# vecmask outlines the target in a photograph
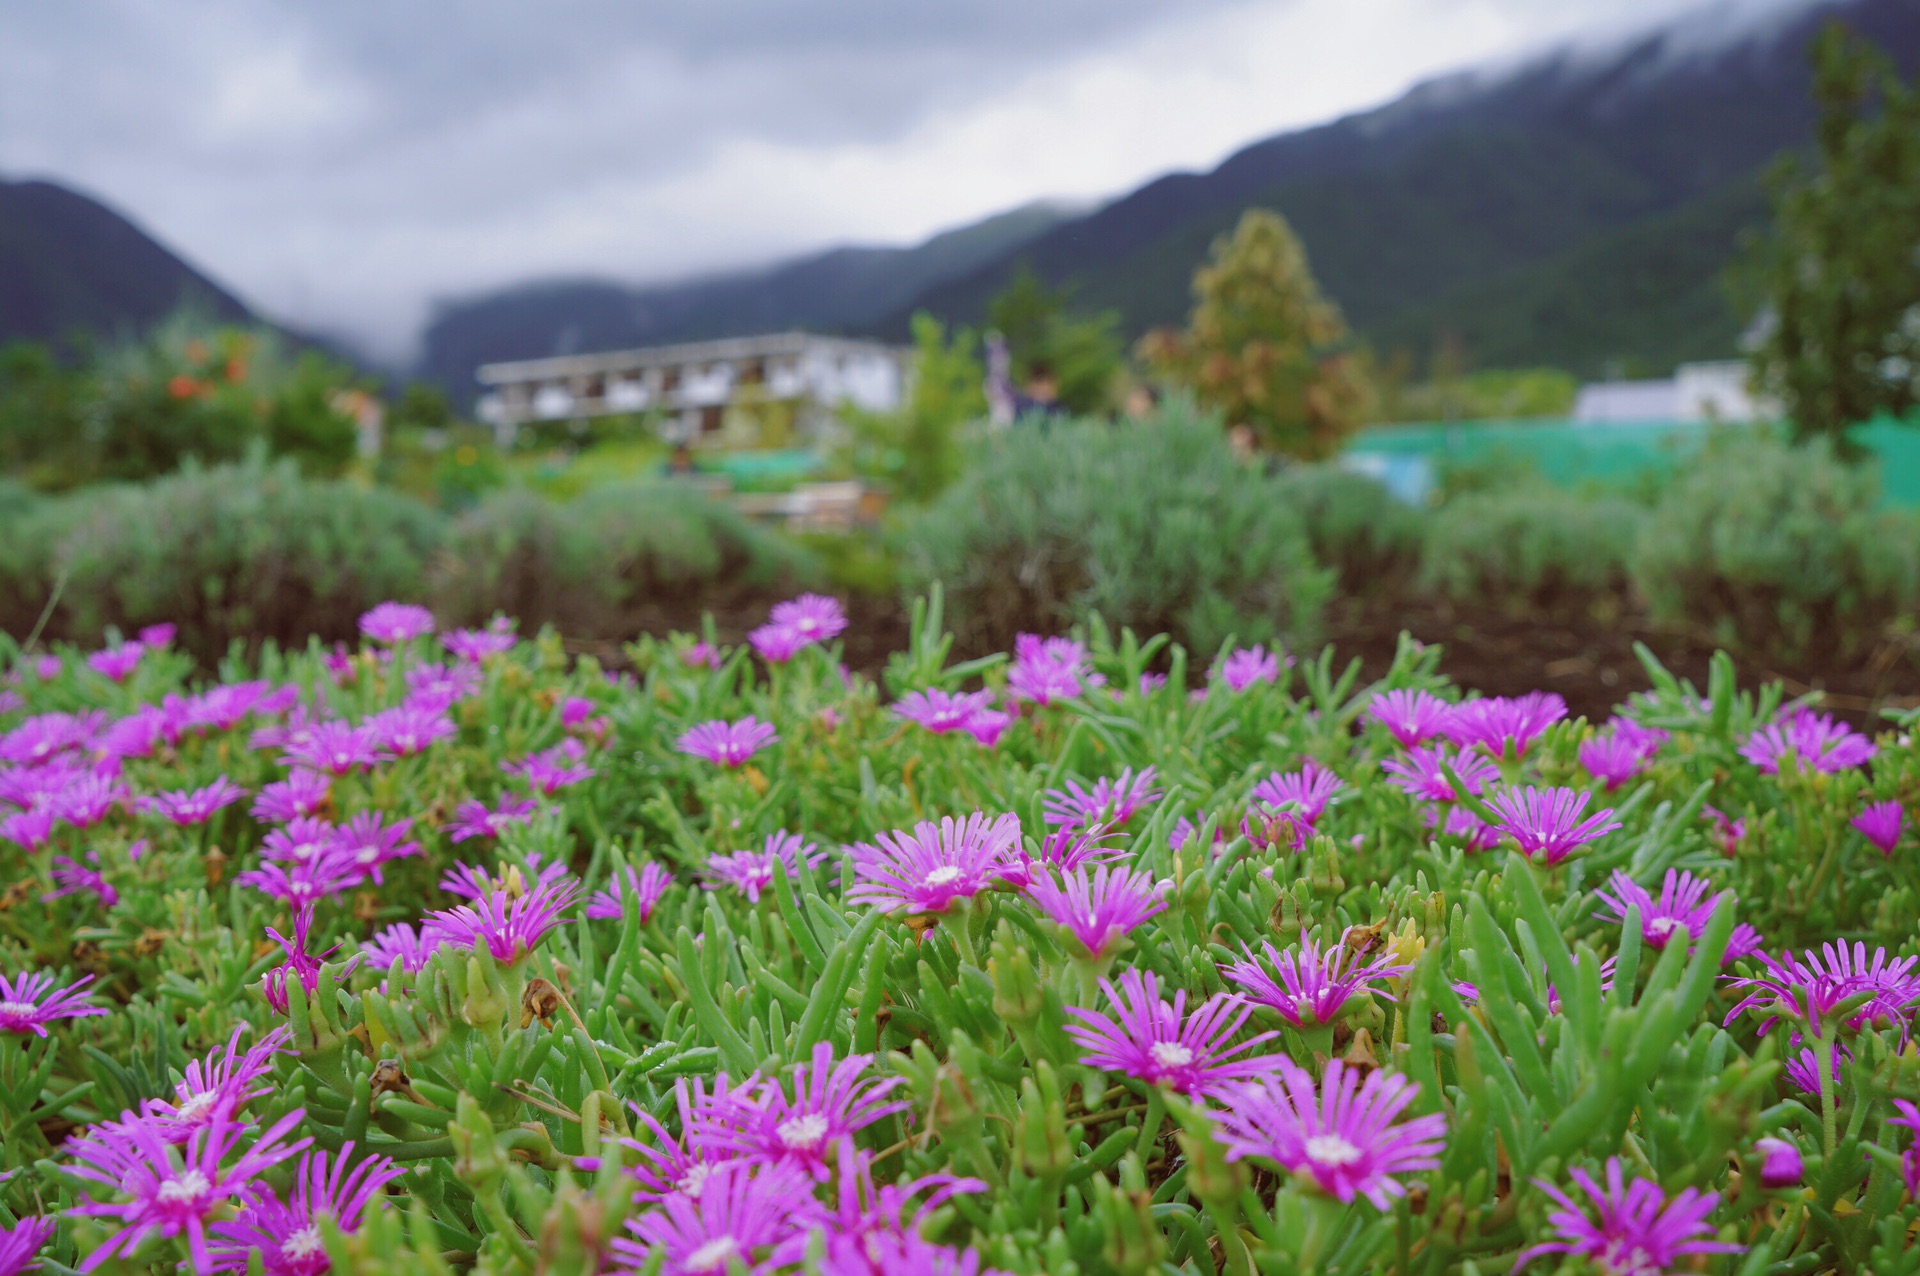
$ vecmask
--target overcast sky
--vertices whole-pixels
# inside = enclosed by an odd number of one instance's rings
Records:
[[[1248,140],[1378,103],[1434,73],[1514,58],[1556,42],[1651,21],[1687,0],[681,0],[439,0],[167,0],[0,0],[0,177],[53,177],[105,199],[267,314],[351,337],[387,358],[405,355],[432,301],[550,274],[670,279],[842,242],[901,243],[1037,198],[1099,199],[1173,168],[1208,168]]]

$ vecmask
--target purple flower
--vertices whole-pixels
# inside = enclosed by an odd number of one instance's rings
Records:
[[[430,713],[444,713],[454,704],[478,692],[483,676],[478,667],[469,662],[447,666],[428,664],[409,669],[406,678],[409,691],[403,707]]]
[[[99,1186],[95,1190],[124,1199],[116,1202],[85,1200],[71,1208],[78,1214],[118,1219],[122,1228],[86,1258],[80,1269],[87,1272],[118,1255],[131,1253],[151,1236],[187,1236],[194,1270],[212,1271],[213,1259],[207,1245],[207,1220],[219,1206],[245,1200],[257,1175],[308,1146],[310,1139],[281,1143],[305,1116],[302,1109],[294,1109],[264,1133],[230,1164],[222,1164],[236,1149],[245,1127],[227,1124],[200,1127],[178,1150],[164,1140],[159,1130],[143,1122],[95,1126],[66,1145],[75,1162],[68,1173]]]
[[[676,1194],[697,1201],[707,1180],[720,1165],[734,1159],[729,1132],[738,1124],[737,1115],[752,1098],[745,1091],[731,1092],[725,1071],[714,1077],[715,1091],[709,1096],[701,1079],[678,1078],[674,1086],[682,1136],[676,1139],[649,1113],[635,1105],[633,1115],[653,1136],[651,1143],[623,1138],[620,1142],[639,1158],[627,1169],[639,1185],[634,1194],[636,1202],[659,1203]]]
[[[755,753],[779,739],[774,728],[750,715],[735,722],[719,720],[702,723],[685,732],[676,742],[676,750],[730,768],[740,767]]]
[[[743,1162],[715,1166],[697,1197],[680,1194],[665,1197],[659,1207],[627,1222],[637,1240],[617,1239],[611,1245],[618,1258],[638,1271],[656,1247],[665,1254],[660,1276],[723,1276],[736,1261],[752,1274],[767,1271],[766,1252],[811,1220],[819,1211],[808,1175],[793,1166],[773,1165],[758,1169]]]
[[[983,747],[992,748],[997,745],[1001,737],[1013,721],[1013,715],[1003,710],[992,708],[983,708],[976,711],[968,721],[965,728]]]
[[[1158,800],[1161,792],[1154,788],[1155,768],[1148,766],[1136,774],[1129,766],[1116,779],[1101,778],[1089,789],[1083,789],[1076,781],[1068,780],[1064,789],[1045,790],[1043,807],[1045,822],[1050,826],[1074,828],[1098,824],[1108,829],[1122,826],[1143,806]]]
[[[53,797],[50,804],[56,816],[78,829],[89,828],[105,819],[127,795],[125,787],[114,776],[105,774],[86,774],[73,779]]]
[[[1437,805],[1424,814],[1423,823],[1437,830],[1438,835],[1460,841],[1468,852],[1483,852],[1496,848],[1499,843],[1499,830],[1485,823],[1476,815],[1462,807]]]
[[[490,656],[507,653],[516,645],[515,622],[504,617],[496,617],[485,629],[459,629],[442,636],[441,642],[448,652],[458,658],[473,663],[481,663]]]
[[[672,881],[671,874],[658,863],[648,862],[637,867],[629,866],[613,875],[607,886],[593,895],[587,904],[584,914],[590,919],[623,919],[626,898],[632,897],[636,902],[638,920],[643,924],[648,921]]]
[[[330,1260],[323,1247],[319,1223],[323,1215],[331,1218],[343,1234],[358,1231],[364,1212],[384,1196],[385,1187],[406,1172],[384,1155],[353,1160],[354,1142],[347,1140],[335,1155],[322,1150],[303,1153],[293,1175],[293,1190],[285,1201],[267,1188],[255,1188],[234,1221],[216,1223],[212,1230],[220,1238],[211,1248],[214,1272],[248,1271],[250,1252],[258,1249],[266,1276],[318,1276],[330,1270]]]
[[[1085,645],[1064,637],[1043,638],[1032,634],[1019,634],[1016,638],[1014,664],[1008,676],[1008,690],[1017,699],[1043,706],[1080,696],[1087,687],[1101,685],[1102,680],[1089,668]]]
[[[50,841],[56,819],[55,812],[50,804],[36,809],[12,813],[0,818],[0,839],[14,844],[29,852],[38,850]]]
[[[1578,751],[1578,762],[1590,774],[1601,781],[1610,793],[1638,774],[1668,738],[1665,732],[1642,727],[1628,719],[1615,719],[1611,728],[1582,742]]]
[[[398,757],[408,757],[420,754],[433,744],[456,735],[458,730],[454,723],[441,711],[405,706],[399,706],[372,715],[363,722],[363,729],[369,733],[374,747]]]
[[[897,831],[879,834],[875,843],[846,846],[856,880],[846,895],[847,903],[875,905],[890,913],[921,915],[944,913],[956,903],[995,886],[1020,840],[1019,818],[1010,814],[994,817],[978,812],[962,820],[946,816],[938,825],[921,821],[911,832]]]
[[[1802,707],[1782,720],[1756,730],[1738,751],[1763,773],[1778,774],[1788,755],[1819,772],[1836,772],[1864,764],[1875,755],[1877,748],[1871,740],[1830,717]]]
[[[316,955],[307,951],[314,915],[314,904],[310,900],[292,906],[294,936],[290,939],[271,927],[265,933],[281,947],[287,961],[267,973],[262,979],[262,992],[269,1005],[280,1015],[290,1014],[290,980],[297,980],[308,997],[317,991],[325,957],[331,954],[333,948]]]
[[[1845,1025],[1855,1032],[1869,1024],[1896,1023],[1905,1029],[1908,1009],[1920,998],[1920,977],[1914,973],[1920,957],[1889,958],[1884,948],[1876,948],[1869,959],[1865,944],[1857,941],[1850,947],[1844,942],[1823,944],[1821,951],[1806,950],[1799,959],[1789,953],[1779,960],[1764,952],[1756,954],[1766,973],[1753,977],[1726,976],[1731,986],[1746,990],[1746,997],[1731,1010],[1723,1023],[1729,1024],[1749,1007],[1768,1014],[1759,1031],[1762,1035],[1781,1017],[1805,1025],[1816,1038],[1835,1007],[1860,991],[1874,994]]]
[[[12,978],[0,974],[0,1033],[23,1035],[30,1033],[42,1038],[48,1037],[46,1025],[54,1020],[106,1015],[107,1009],[89,1004],[84,990],[94,977],[88,974],[66,988],[55,990],[53,975],[35,971]]]
[[[332,782],[330,778],[312,771],[293,770],[286,780],[273,782],[261,788],[252,806],[252,814],[260,821],[285,824],[314,813],[329,799]]]
[[[1242,692],[1257,682],[1272,684],[1277,681],[1281,665],[1281,652],[1268,652],[1262,645],[1249,648],[1235,649],[1227,653],[1216,662],[1211,674],[1215,679],[1224,682],[1229,689],[1235,692]],[[1289,656],[1286,663],[1292,664]]]
[[[510,824],[526,822],[538,807],[537,799],[521,799],[502,793],[497,809],[490,809],[479,799],[470,799],[459,804],[445,828],[450,840],[455,843],[479,837],[497,837],[503,828]]]
[[[59,887],[41,897],[44,901],[76,894],[92,894],[103,908],[111,908],[118,904],[118,892],[97,869],[80,863],[65,855],[54,859],[50,874]],[[88,852],[89,859],[97,863],[97,852]]]
[[[1165,909],[1163,888],[1149,873],[1103,864],[1096,867],[1083,866],[1058,882],[1049,874],[1040,874],[1027,889],[1027,894],[1050,919],[1070,932],[1093,959],[1107,958],[1134,928]]]
[[[743,1088],[738,1100],[711,1129],[713,1145],[747,1161],[794,1166],[817,1180],[826,1180],[835,1151],[859,1130],[888,1115],[908,1109],[906,1102],[886,1102],[887,1095],[906,1080],[900,1076],[862,1080],[874,1056],[855,1053],[835,1062],[833,1045],[825,1041],[814,1044],[810,1063],[792,1066],[789,1086],[768,1078],[749,1096]]]
[[[773,606],[770,615],[771,623],[790,629],[808,643],[817,643],[836,637],[848,627],[848,621],[840,602],[832,597],[809,593]]]
[[[1821,1085],[1817,1053],[1812,1047],[1806,1047],[1787,1059],[1785,1069],[1786,1078],[1804,1093],[1817,1096]],[[1836,1042],[1830,1046],[1828,1078],[1830,1090],[1838,1086],[1841,1080],[1843,1062],[1852,1057]]]
[[[836,1170],[837,1205],[822,1215],[806,1233],[793,1233],[774,1253],[776,1264],[803,1264],[815,1230],[822,1236],[825,1251],[817,1269],[821,1276],[958,1276],[977,1272],[977,1255],[962,1255],[923,1239],[918,1233],[919,1219],[954,1196],[986,1191],[984,1181],[941,1174],[926,1176],[898,1185],[875,1185],[872,1175],[872,1156],[841,1143]],[[915,1206],[912,1198],[924,1191],[928,1195]]]
[[[283,828],[270,831],[262,841],[262,855],[271,861],[288,864],[306,864],[319,859],[337,843],[337,829],[328,821],[315,817],[302,817],[291,821]]]
[[[1282,1063],[1281,1056],[1232,1057],[1278,1035],[1272,1032],[1260,1033],[1237,1045],[1227,1044],[1249,1018],[1252,1009],[1240,997],[1217,994],[1186,1015],[1186,991],[1177,991],[1171,1004],[1161,999],[1155,974],[1134,969],[1124,972],[1118,986],[1103,978],[1099,984],[1118,1015],[1118,1022],[1098,1012],[1077,1007],[1066,1008],[1076,1021],[1066,1026],[1066,1033],[1087,1051],[1078,1062],[1202,1098],[1223,1094],[1232,1081],[1270,1071]]]
[[[177,626],[172,623],[164,622],[146,626],[140,629],[136,636],[139,642],[149,650],[163,650],[171,645],[177,632]]]
[[[802,860],[809,868],[818,865],[825,857],[813,843],[804,843],[798,835],[783,830],[768,835],[761,851],[745,850],[711,855],[703,872],[709,880],[709,888],[721,884],[730,885],[739,890],[750,902],[757,903],[762,893],[772,885],[776,864],[784,864],[790,880],[797,880]]]
[[[219,730],[234,730],[248,715],[271,716],[286,712],[298,703],[300,689],[290,686],[277,689],[267,681],[252,681],[214,687],[190,699],[185,705],[184,714],[187,723]]]
[[[1805,1177],[1802,1156],[1792,1143],[1776,1137],[1763,1137],[1755,1141],[1755,1150],[1762,1159],[1759,1179],[1764,1190],[1783,1190],[1799,1186]]]
[[[1714,826],[1713,837],[1724,855],[1731,859],[1735,856],[1746,834],[1746,823],[1744,819],[1731,818],[1716,808],[1703,805],[1702,812]]]
[[[294,908],[343,893],[361,884],[365,876],[337,844],[330,842],[313,857],[299,862],[271,861],[237,875],[234,880],[235,885],[257,890]]]
[[[85,749],[105,723],[104,715],[96,713],[83,714],[50,713],[28,718],[0,737],[0,761],[37,764],[65,751]]]
[[[1581,820],[1581,816],[1593,795],[1563,787],[1530,787],[1504,790],[1492,796],[1487,804],[1500,819],[1494,826],[1519,844],[1521,851],[1530,859],[1541,858],[1549,865],[1557,865],[1586,843],[1623,826],[1608,808]]]
[[[426,926],[427,937],[461,947],[476,948],[484,944],[495,959],[508,964],[522,959],[549,933],[563,922],[561,915],[577,901],[580,890],[578,882],[566,878],[544,881],[522,894],[498,889],[471,903],[429,913]]]
[[[1498,697],[1466,702],[1456,706],[1443,725],[1442,733],[1463,749],[1476,746],[1497,758],[1510,748],[1515,757],[1524,756],[1529,745],[1549,727],[1567,716],[1567,706],[1560,695],[1535,691],[1516,698]]]
[[[1368,705],[1367,714],[1385,727],[1402,747],[1410,748],[1418,746],[1442,734],[1445,723],[1452,710],[1452,706],[1431,693],[1423,690],[1395,689],[1377,694]]]
[[[87,663],[90,668],[115,683],[122,683],[137,668],[145,653],[145,647],[138,641],[130,641],[90,654],[87,658]]]
[[[1382,761],[1381,768],[1391,776],[1388,782],[1410,796],[1438,802],[1452,802],[1459,797],[1441,769],[1443,764],[1450,768],[1470,795],[1479,795],[1486,785],[1499,778],[1498,766],[1478,752],[1453,752],[1440,747],[1429,749],[1416,747],[1410,750],[1405,759],[1389,758]]]
[[[1619,1274],[1669,1272],[1683,1255],[1742,1252],[1744,1246],[1698,1238],[1714,1235],[1707,1219],[1719,1205],[1718,1194],[1686,1188],[1669,1202],[1662,1188],[1652,1180],[1639,1178],[1625,1184],[1620,1158],[1611,1156],[1606,1163],[1606,1185],[1604,1189],[1583,1168],[1573,1167],[1568,1173],[1591,1201],[1598,1217],[1590,1217],[1584,1208],[1547,1181],[1533,1181],[1559,1207],[1548,1215],[1562,1239],[1536,1245],[1520,1253],[1513,1270],[1517,1271],[1534,1259],[1551,1252],[1590,1258],[1600,1270]]]
[[[335,847],[338,853],[364,877],[369,877],[377,883],[383,883],[381,867],[394,860],[419,853],[419,843],[405,840],[412,827],[411,816],[388,825],[383,814],[376,811],[365,811],[353,817],[335,834]]]
[[[1178,818],[1169,836],[1169,847],[1177,852],[1182,850],[1190,843],[1199,838],[1201,830],[1191,819],[1184,815]],[[1224,829],[1216,824],[1214,832],[1214,845],[1217,850],[1226,840]]]
[[[567,739],[557,746],[532,754],[522,760],[502,762],[501,768],[505,773],[521,776],[533,791],[550,796],[595,776],[596,770],[583,764],[586,749],[577,739]]]
[[[1309,826],[1316,825],[1335,794],[1344,787],[1344,783],[1336,774],[1312,760],[1307,760],[1302,770],[1287,773],[1275,772],[1252,789],[1252,797],[1273,807],[1280,807],[1290,803]]]
[[[246,796],[246,791],[222,775],[212,783],[196,790],[164,792],[135,800],[137,809],[161,815],[179,827],[204,825],[220,810]]]
[[[435,621],[431,612],[425,607],[389,601],[378,604],[360,617],[358,623],[359,631],[366,637],[376,642],[392,645],[403,644],[432,633],[435,628]]]
[[[247,1026],[236,1026],[226,1046],[186,1065],[183,1080],[175,1085],[175,1101],[147,1100],[138,1119],[152,1125],[167,1143],[186,1143],[194,1132],[207,1126],[248,1124],[238,1118],[240,1110],[252,1099],[271,1092],[272,1086],[255,1085],[272,1072],[274,1055],[289,1052],[290,1033],[283,1025],[268,1032],[256,1043],[242,1053],[238,1043]]]
[[[1733,892],[1722,892],[1709,897],[1710,884],[1704,879],[1670,867],[1666,872],[1658,900],[1621,870],[1615,870],[1610,883],[1613,893],[1595,892],[1605,907],[1598,915],[1624,925],[1629,907],[1639,908],[1643,940],[1650,948],[1663,949],[1676,933],[1686,935],[1690,944],[1699,941],[1718,906],[1734,904]],[[1722,959],[1723,966],[1755,952],[1760,948],[1760,935],[1750,926],[1743,924],[1735,928]]]
[[[1026,891],[1050,870],[1071,873],[1085,866],[1108,862],[1123,857],[1126,852],[1105,843],[1108,835],[1102,825],[1084,827],[1066,827],[1052,831],[1042,840],[1038,857],[1030,855],[1016,837],[999,871],[1001,882],[1012,889]]]
[[[1222,969],[1223,976],[1241,989],[1252,1003],[1270,1008],[1295,1028],[1314,1028],[1334,1022],[1348,1002],[1375,981],[1400,977],[1412,969],[1411,964],[1396,964],[1384,953],[1370,960],[1340,939],[1323,950],[1303,929],[1299,949],[1280,952],[1263,940],[1264,955],[1276,974],[1270,974],[1249,948],[1243,948],[1244,958]]]
[[[404,971],[415,973],[424,968],[432,954],[443,944],[444,938],[437,934],[428,934],[406,923],[396,923],[379,931],[370,939],[361,943],[361,953],[370,964],[379,970],[388,970],[398,960]]]
[[[905,719],[917,723],[935,735],[970,729],[974,719],[981,711],[991,711],[992,693],[985,691],[957,694],[937,689],[909,692],[892,707],[892,712]]]
[[[784,625],[769,622],[750,631],[747,636],[749,643],[761,658],[771,664],[783,664],[788,662],[801,650],[811,644],[800,632]]]
[[[1920,1197],[1920,1138],[1910,1144],[1902,1156],[1903,1180],[1909,1196]],[[1920,1136],[1920,1109],[1909,1101],[1895,1098],[1894,1103],[1901,1115],[1887,1119],[1890,1125],[1902,1126]]]
[[[1866,805],[1851,821],[1852,826],[1864,835],[1868,841],[1889,857],[1897,847],[1900,839],[1904,817],[1903,808],[1898,801],[1889,800]]]
[[[52,1217],[29,1216],[22,1219],[12,1228],[0,1228],[0,1276],[17,1276],[32,1266],[37,1255],[54,1233],[57,1224]]]
[[[681,663],[689,668],[719,669],[723,661],[716,646],[704,641],[693,644],[680,652]]]
[[[288,741],[283,752],[283,761],[289,765],[321,772],[337,777],[374,765],[384,759],[376,734],[370,727],[356,727],[339,720],[314,723],[304,734],[304,738]]]
[[[1327,1065],[1324,1082],[1317,1092],[1312,1076],[1286,1057],[1275,1059],[1278,1074],[1232,1087],[1225,1109],[1218,1114],[1217,1138],[1232,1161],[1253,1156],[1271,1162],[1284,1172],[1308,1175],[1320,1190],[1344,1203],[1362,1195],[1383,1211],[1407,1191],[1394,1175],[1438,1168],[1446,1121],[1438,1112],[1394,1124],[1417,1095],[1418,1086],[1400,1074],[1378,1071],[1364,1077],[1337,1059]]]

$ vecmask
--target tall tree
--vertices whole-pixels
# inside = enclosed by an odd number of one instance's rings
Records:
[[[1330,456],[1359,425],[1370,395],[1339,307],[1323,295],[1310,270],[1305,251],[1284,218],[1268,209],[1246,210],[1233,233],[1215,240],[1209,260],[1194,275],[1195,304],[1184,332],[1157,330],[1142,338],[1138,353],[1157,373],[1191,390],[1203,404],[1222,410],[1230,424],[1247,426],[1266,447],[1309,459]]]
[[[1920,405],[1920,83],[1906,84],[1878,48],[1830,22],[1811,45],[1818,118],[1812,164],[1797,154],[1783,157],[1768,176],[1774,223],[1750,243],[1735,276],[1736,288],[1763,306],[1762,338],[1752,353],[1756,385],[1780,399],[1799,437],[1827,436],[1844,445],[1847,430],[1883,412],[1903,417]]]
[[[1004,290],[989,305],[989,324],[1006,339],[1015,383],[1023,384],[1037,371],[1044,368],[1056,382],[1060,404],[1075,415],[1090,415],[1108,409],[1123,361],[1124,344],[1119,332],[1120,318],[1116,312],[1075,313],[1070,309],[1071,295],[1067,288],[1052,289],[1023,261]]]

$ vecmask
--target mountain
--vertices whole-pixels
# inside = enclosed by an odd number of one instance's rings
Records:
[[[1294,224],[1323,286],[1375,348],[1426,357],[1445,338],[1479,366],[1555,365],[1591,375],[1612,364],[1662,372],[1678,360],[1734,354],[1743,321],[1724,297],[1721,280],[1744,230],[1765,223],[1762,173],[1774,155],[1807,142],[1812,115],[1806,45],[1822,21],[1837,16],[1912,67],[1920,57],[1920,6],[1908,0],[1770,4],[1746,0],[1710,9],[1605,47],[1569,48],[1504,71],[1460,74],[1422,85],[1387,107],[1250,145],[1207,174],[1172,174],[1053,229],[967,275],[943,281],[915,296],[876,330],[898,334],[914,308],[974,323],[1023,261],[1049,281],[1070,286],[1079,306],[1115,308],[1130,333],[1184,319],[1193,267],[1249,206],[1276,208]]]
[[[83,332],[102,339],[151,326],[183,303],[192,301],[220,320],[247,321],[252,317],[245,305],[112,209],[89,197],[46,181],[0,182],[0,344],[18,339],[60,344]]]
[[[1035,203],[938,236],[912,248],[841,247],[767,268],[683,283],[648,287],[590,280],[541,282],[438,307],[424,334],[418,372],[465,401],[474,394],[473,369],[488,361],[657,344],[800,327],[826,332],[871,331],[881,327],[916,296],[946,280],[970,274],[1033,241],[1072,214],[1059,206]]]

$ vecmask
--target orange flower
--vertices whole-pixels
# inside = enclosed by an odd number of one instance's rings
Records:
[[[194,378],[183,373],[174,375],[168,382],[168,394],[175,399],[187,399],[195,396],[200,390],[200,385]]]

